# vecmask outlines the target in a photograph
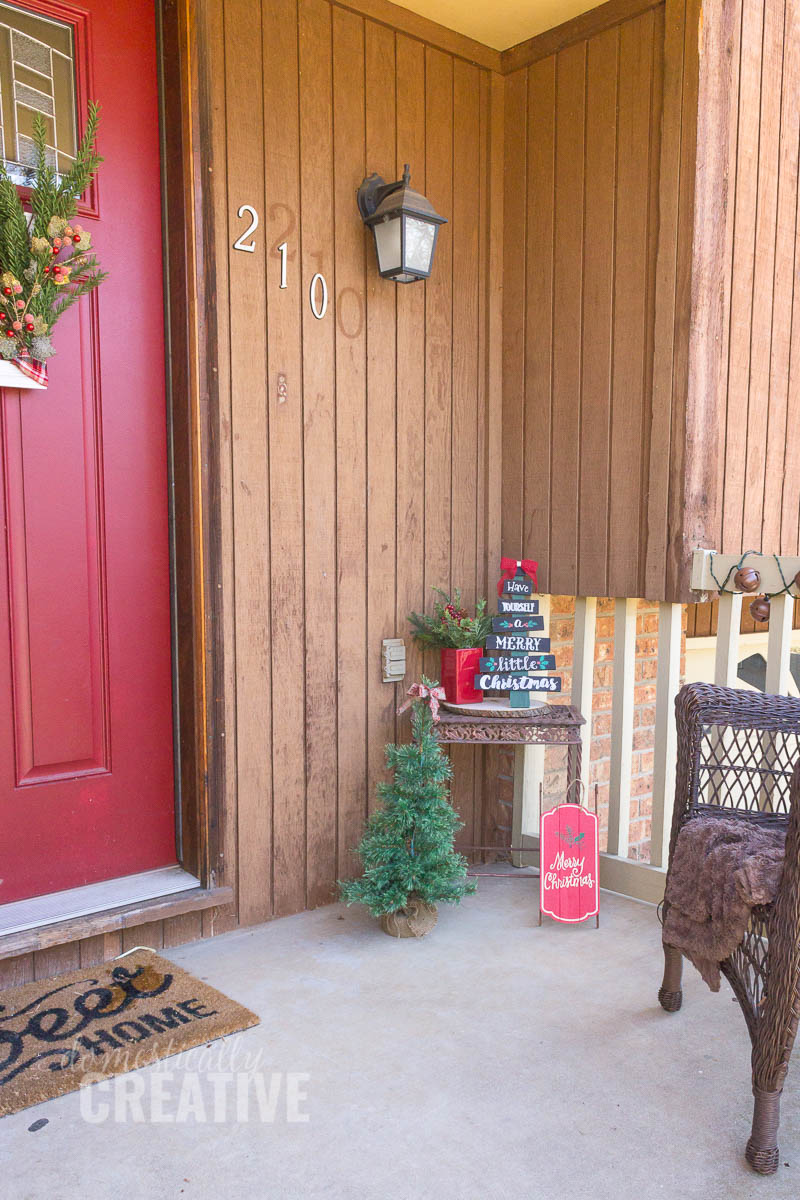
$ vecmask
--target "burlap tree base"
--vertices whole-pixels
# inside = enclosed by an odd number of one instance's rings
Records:
[[[438,915],[437,908],[418,899],[411,899],[406,907],[393,913],[383,914],[380,919],[380,924],[383,931],[391,936],[403,938],[414,937],[419,938],[424,936],[432,930],[436,924]]]

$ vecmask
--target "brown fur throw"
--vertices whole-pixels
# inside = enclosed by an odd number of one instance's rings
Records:
[[[720,964],[734,952],[744,936],[752,907],[773,902],[778,892],[784,857],[785,834],[783,830],[761,828],[746,820],[704,817],[688,820],[679,833],[667,883],[663,942],[680,950],[692,962],[713,992],[720,989]]]

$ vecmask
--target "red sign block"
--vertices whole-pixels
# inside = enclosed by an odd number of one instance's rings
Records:
[[[540,815],[540,912],[562,922],[578,923],[599,912],[599,852],[598,819],[596,814],[577,804],[564,804]]]

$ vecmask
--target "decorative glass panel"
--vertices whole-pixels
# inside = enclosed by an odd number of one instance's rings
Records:
[[[436,228],[434,224],[408,216],[404,218],[406,223],[405,242],[405,259],[404,266],[410,270],[429,273],[430,269]]]
[[[76,152],[77,136],[73,29],[70,25],[0,2],[0,152],[10,175],[19,183],[27,182],[25,168],[32,165],[34,153],[32,137],[34,116],[37,112],[44,118],[47,130],[48,158],[52,166],[61,173],[68,170]]]
[[[396,216],[395,218],[383,221],[374,226],[374,230],[379,269],[381,273],[401,267],[401,220]]]

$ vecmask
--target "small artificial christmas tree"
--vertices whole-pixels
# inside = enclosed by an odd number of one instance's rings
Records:
[[[365,866],[362,878],[339,882],[342,898],[347,904],[363,903],[374,916],[383,918],[382,925],[387,932],[400,932],[387,925],[386,917],[402,912],[417,917],[428,908],[428,926],[408,931],[419,936],[433,926],[435,919],[434,905],[438,902],[458,903],[464,895],[475,891],[476,883],[466,878],[467,860],[453,849],[454,835],[463,824],[448,801],[447,782],[451,774],[451,767],[433,732],[433,717],[425,696],[438,708],[437,687],[426,679],[410,691],[421,697],[412,703],[412,744],[386,746],[387,767],[395,773],[391,782],[378,783],[378,795],[384,806],[369,818],[358,852]]]

